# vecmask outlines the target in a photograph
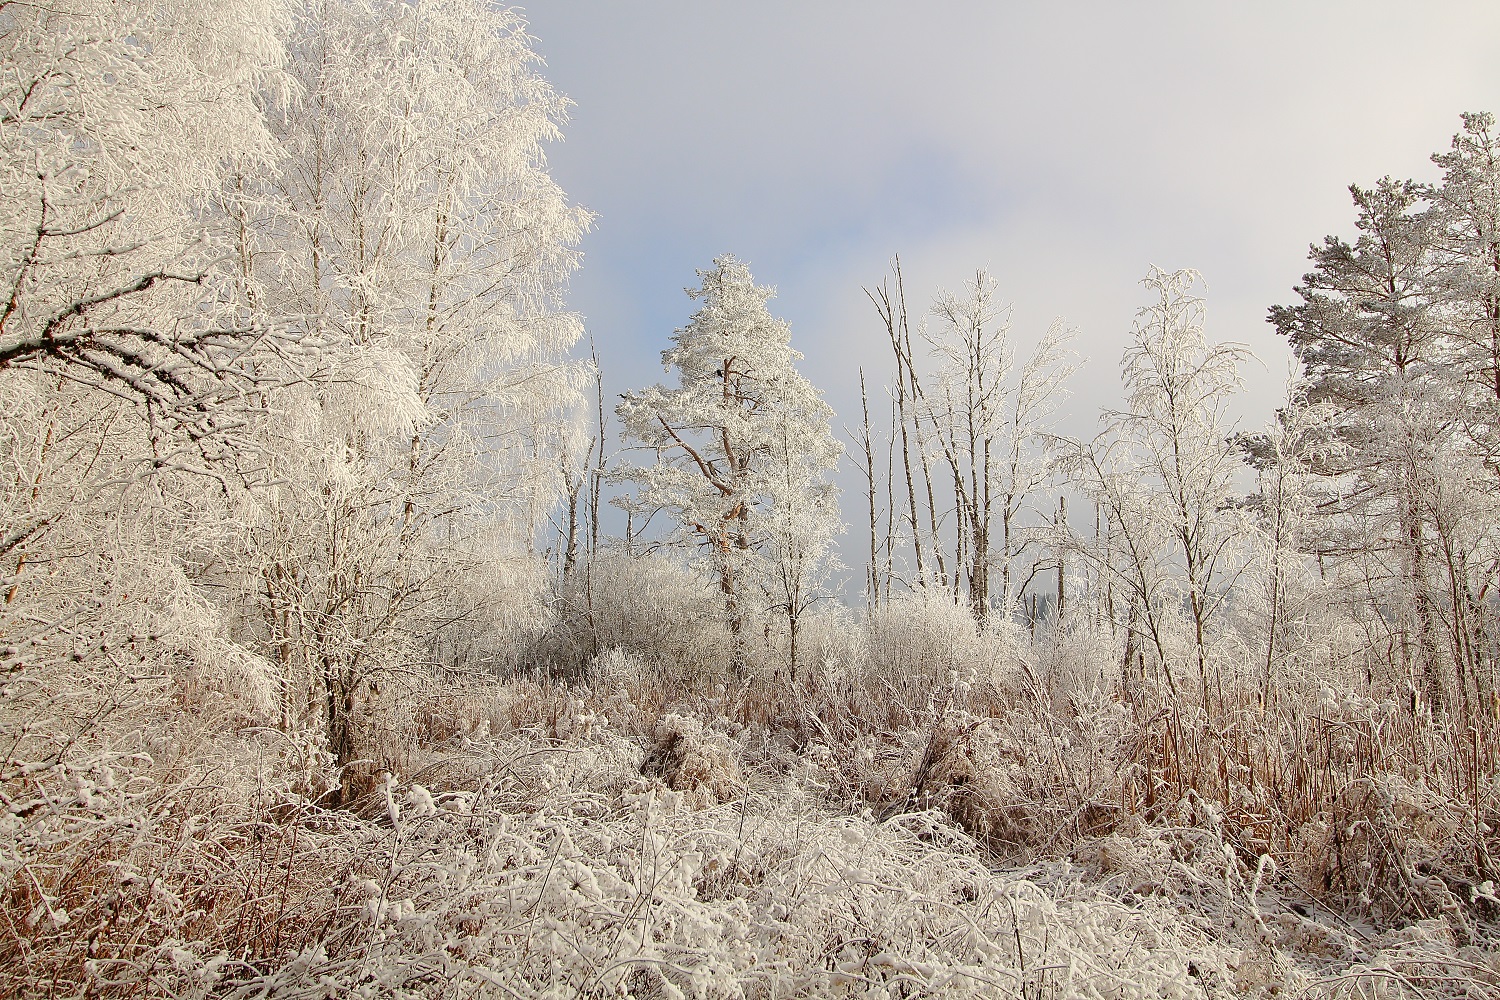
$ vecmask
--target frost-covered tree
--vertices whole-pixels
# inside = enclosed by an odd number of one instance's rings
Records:
[[[1286,387],[1290,404],[1277,410],[1274,420],[1262,431],[1235,434],[1233,439],[1257,474],[1257,491],[1245,500],[1257,533],[1251,568],[1237,601],[1242,618],[1250,618],[1266,649],[1261,661],[1260,705],[1269,710],[1282,687],[1284,666],[1303,650],[1327,638],[1311,634],[1321,624],[1327,627],[1326,604],[1331,590],[1317,581],[1317,563],[1308,556],[1315,549],[1320,507],[1334,497],[1314,469],[1327,464],[1343,446],[1328,429],[1338,412],[1328,405],[1308,405],[1297,397],[1295,380]]]
[[[245,541],[246,588],[259,602],[267,647],[281,664],[289,718],[319,692],[335,754],[352,760],[355,703],[373,675],[427,661],[446,634],[488,627],[524,610],[540,569],[530,544],[538,522],[561,490],[558,452],[569,434],[585,369],[564,359],[582,329],[559,298],[590,215],[571,205],[547,173],[542,145],[558,136],[568,105],[540,76],[520,16],[471,0],[330,0],[302,6],[288,48],[298,92],[271,104],[271,122],[284,154],[269,179],[247,170],[231,178],[222,200],[237,226],[242,309],[298,326],[319,351],[305,359],[306,383],[265,395],[265,449],[276,466],[275,484],[262,496]]]
[[[175,426],[198,444],[199,461],[225,458],[224,437],[239,425],[227,411],[238,390],[223,379],[236,371],[255,334],[217,307],[212,291],[219,257],[214,218],[202,212],[217,187],[224,157],[264,166],[275,147],[257,104],[262,89],[279,87],[286,5],[279,2],[189,0],[185,3],[82,1],[62,6],[11,2],[0,8],[0,324],[0,373],[43,372],[48,385],[61,381],[90,390],[95,401],[122,398],[143,407],[153,423],[153,457],[159,465],[174,456],[164,431]]]
[[[962,295],[940,290],[932,309],[936,330],[923,325],[919,336],[929,347],[931,366],[917,356],[908,322],[899,259],[893,266],[895,284],[865,291],[878,310],[897,364],[892,452],[899,444],[906,510],[918,585],[940,581],[964,597],[976,618],[984,619],[996,604],[1009,610],[1018,597],[1014,563],[1039,538],[1023,521],[1035,492],[1051,478],[1055,461],[1046,444],[1045,423],[1066,396],[1066,382],[1077,367],[1069,345],[1073,333],[1055,320],[1028,357],[1018,363],[1014,336],[1006,311],[996,298],[997,280],[979,270]],[[873,452],[866,467],[874,503]],[[879,581],[872,553],[872,588]],[[924,526],[919,483],[927,506]]]
[[[1463,447],[1450,447],[1444,455],[1447,501],[1438,524],[1446,603],[1451,607],[1448,630],[1459,671],[1459,699],[1475,707],[1497,691],[1497,663],[1500,659],[1500,620],[1486,597],[1500,580],[1500,509],[1494,499],[1495,491],[1469,488],[1474,477],[1492,483],[1500,479],[1500,140],[1491,114],[1471,113],[1462,115],[1463,129],[1453,138],[1450,151],[1432,158],[1445,171],[1441,183],[1427,192],[1437,224],[1437,254],[1453,348],[1448,380],[1456,382]]]
[[[811,455],[799,450],[808,437],[792,433],[791,420],[784,415],[769,454],[780,487],[771,499],[765,517],[762,583],[769,608],[784,615],[787,627],[789,674],[795,681],[800,663],[803,617],[817,602],[827,597],[831,578],[840,566],[833,549],[835,536],[842,531],[838,489],[825,478],[838,458],[838,451],[819,449]]]
[[[1426,208],[1419,185],[1386,179],[1370,189],[1351,186],[1359,235],[1352,243],[1331,235],[1309,253],[1314,266],[1297,288],[1301,303],[1271,309],[1270,319],[1290,343],[1304,370],[1297,392],[1302,403],[1328,406],[1335,415],[1329,432],[1343,447],[1328,451],[1318,470],[1338,485],[1326,511],[1321,552],[1358,571],[1366,591],[1378,592],[1379,620],[1391,626],[1386,641],[1397,650],[1397,668],[1406,672],[1423,696],[1441,701],[1445,684],[1440,665],[1443,629],[1432,581],[1436,558],[1434,517],[1444,485],[1438,466],[1452,450],[1459,421],[1443,275],[1434,251],[1437,221]]]
[[[926,335],[938,365],[927,390],[920,389],[920,408],[951,472],[957,515],[958,542],[955,553],[955,582],[963,576],[971,609],[980,621],[988,614],[994,597],[1008,610],[1018,595],[1013,591],[1013,563],[1027,545],[1020,523],[1027,502],[1052,475],[1052,460],[1042,442],[1042,424],[1065,397],[1065,383],[1076,367],[1068,347],[1071,335],[1061,323],[1053,323],[1029,358],[1017,366],[1010,324],[996,302],[997,281],[980,270],[963,296],[940,291],[932,310],[940,325]],[[991,581],[994,570],[999,570],[998,589]]]
[[[81,2],[62,5],[0,4],[0,429],[0,579],[4,579],[0,630],[15,649],[54,644],[7,674],[17,684],[0,721],[6,736],[21,732],[44,742],[59,728],[129,713],[93,715],[101,704],[131,701],[131,687],[120,687],[136,662],[168,653],[174,681],[207,667],[254,682],[258,674],[224,640],[215,610],[183,571],[183,557],[220,527],[236,449],[249,441],[246,400],[262,335],[223,307],[222,230],[212,204],[227,156],[264,167],[276,148],[260,110],[260,95],[281,88],[287,6],[278,2]],[[100,723],[89,740],[108,741],[116,727]],[[57,654],[57,644],[76,646],[74,659]],[[116,650],[106,658],[83,655],[96,647]]]
[[[133,798],[88,799],[85,826],[27,806],[12,809],[0,837],[6,917],[34,887],[47,922],[7,918],[0,953],[16,957],[16,983],[35,977],[33,941],[66,928],[65,886],[88,881],[59,856],[119,858],[84,829],[135,824],[157,791],[151,772],[191,755],[191,724],[238,726],[268,721],[272,700],[265,664],[234,639],[231,618],[197,585],[191,566],[214,555],[233,526],[239,448],[253,439],[248,398],[263,375],[246,362],[268,331],[249,329],[224,307],[220,220],[212,206],[226,156],[263,165],[273,158],[274,142],[259,110],[260,93],[280,88],[286,6],[277,1],[81,0],[64,4],[0,3],[0,637],[0,796],[7,804],[48,801],[44,783],[66,774],[117,774]]]
[[[1141,310],[1123,360],[1122,380],[1127,393],[1127,409],[1105,414],[1107,429],[1092,445],[1075,447],[1072,462],[1081,486],[1108,516],[1116,548],[1102,568],[1129,600],[1125,661],[1127,689],[1131,688],[1138,639],[1149,640],[1175,694],[1170,647],[1174,617],[1186,611],[1187,644],[1199,678],[1205,711],[1210,706],[1209,651],[1233,583],[1243,568],[1244,517],[1234,504],[1234,478],[1243,465],[1239,451],[1228,438],[1227,406],[1240,385],[1238,366],[1248,353],[1236,344],[1211,344],[1206,340],[1203,300],[1192,293],[1200,275],[1190,269],[1168,272],[1153,268],[1143,282],[1156,301]]]
[[[1383,650],[1389,669],[1408,686],[1414,702],[1471,709],[1493,690],[1497,624],[1485,596],[1495,585],[1500,517],[1490,490],[1474,489],[1474,483],[1495,482],[1500,388],[1500,263],[1500,172],[1490,116],[1470,114],[1448,153],[1433,157],[1445,172],[1438,186],[1384,179],[1369,189],[1352,186],[1359,234],[1352,242],[1331,236],[1312,248],[1313,269],[1296,289],[1301,302],[1271,310],[1271,318],[1304,365],[1295,403],[1324,407],[1331,415],[1328,432],[1334,447],[1314,467],[1330,497],[1321,505],[1313,547],[1334,569],[1334,582],[1367,606],[1372,648]]]
[[[341,761],[355,754],[351,719],[373,675],[424,667],[458,635],[488,634],[529,609],[540,566],[530,547],[536,523],[556,495],[558,460],[585,370],[564,360],[581,327],[559,300],[589,214],[569,204],[547,174],[543,148],[565,120],[567,103],[542,80],[520,17],[471,0],[128,3],[81,2],[60,7],[0,3],[0,296],[0,412],[5,416],[5,611],[54,622],[81,615],[94,631],[172,640],[173,655],[210,657],[230,673],[263,679],[258,652],[276,668],[271,703],[283,728],[325,731]],[[112,625],[91,589],[130,596]],[[71,566],[69,574],[32,572],[40,564]]]
[[[1500,137],[1494,133],[1495,120],[1491,114],[1471,113],[1462,115],[1463,130],[1453,137],[1451,151],[1432,157],[1445,171],[1441,183],[1425,192],[1432,206],[1430,212],[1442,301],[1450,319],[1454,364],[1465,385],[1464,400],[1470,412],[1464,426],[1491,474],[1500,478]]]
[[[662,356],[664,368],[677,371],[678,384],[625,393],[617,409],[626,438],[656,452],[655,464],[622,468],[617,475],[638,485],[638,491],[627,502],[640,508],[664,508],[709,557],[724,603],[726,620],[736,640],[735,669],[743,668],[746,602],[764,580],[795,627],[818,579],[814,568],[840,524],[827,476],[843,452],[828,426],[832,411],[793,364],[802,356],[789,346],[789,325],[771,315],[767,303],[774,291],[754,284],[748,266],[727,254],[699,273],[702,285],[687,294],[703,303]]]

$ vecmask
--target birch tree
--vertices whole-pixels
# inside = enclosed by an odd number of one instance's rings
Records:
[[[302,7],[290,45],[291,69],[303,96],[272,104],[271,123],[285,154],[267,181],[246,170],[229,181],[224,210],[240,222],[237,248],[244,309],[297,324],[320,351],[308,357],[305,383],[265,397],[267,448],[278,464],[277,485],[265,494],[244,551],[268,646],[282,664],[289,718],[315,693],[339,760],[355,754],[351,717],[369,680],[378,673],[425,662],[445,631],[489,628],[528,608],[525,596],[542,581],[532,535],[563,487],[559,454],[571,441],[586,368],[564,360],[582,328],[560,299],[590,215],[571,205],[546,172],[543,144],[558,137],[568,104],[541,79],[520,17],[470,0],[331,0]]]
[[[218,307],[213,288],[219,256],[214,221],[202,211],[216,189],[225,157],[264,165],[275,147],[258,107],[259,94],[279,86],[287,10],[284,2],[117,3],[83,0],[60,7],[10,2],[0,12],[0,229],[0,373],[45,372],[44,382],[81,386],[100,402],[116,397],[141,407],[156,427],[154,460],[160,465],[173,457],[181,438],[168,439],[167,428],[183,429],[199,451],[198,464],[228,457],[224,437],[238,426],[226,405],[239,390],[224,383],[257,335]]]
[[[982,621],[996,595],[1007,610],[1017,595],[1013,591],[1013,563],[1026,544],[1019,519],[1034,493],[1051,478],[1052,463],[1042,434],[1045,421],[1065,397],[1064,386],[1076,367],[1068,346],[1072,335],[1059,321],[1052,324],[1026,362],[1017,367],[1009,319],[1000,311],[996,298],[997,280],[980,270],[963,296],[940,291],[932,310],[940,325],[925,335],[938,363],[930,389],[922,390],[922,410],[952,475],[960,541],[954,564],[963,568],[971,611]],[[998,568],[998,596],[990,576]]]
[[[800,450],[810,435],[793,427],[790,414],[783,414],[768,453],[777,487],[765,515],[762,585],[769,609],[784,616],[787,628],[789,674],[795,681],[801,661],[801,630],[805,614],[819,601],[827,597],[832,576],[841,566],[833,551],[834,537],[844,529],[839,512],[839,492],[825,477],[840,457],[841,449],[818,448],[810,454]]]
[[[278,2],[80,2],[61,5],[0,3],[0,631],[6,643],[0,741],[9,779],[37,763],[74,764],[142,754],[143,729],[184,708],[202,709],[210,692],[243,721],[262,721],[270,699],[264,663],[234,640],[228,616],[195,586],[190,566],[227,536],[244,466],[240,449],[254,437],[247,397],[261,377],[247,359],[262,352],[266,330],[247,327],[228,304],[222,220],[212,207],[227,157],[263,166],[274,160],[275,143],[261,113],[261,94],[282,89],[287,6]]]
[[[1249,353],[1237,344],[1211,344],[1206,340],[1204,303],[1192,290],[1201,278],[1192,269],[1169,272],[1153,268],[1142,282],[1156,300],[1141,310],[1123,359],[1122,379],[1128,403],[1126,410],[1106,413],[1107,429],[1091,446],[1075,445],[1071,462],[1081,486],[1107,515],[1118,550],[1103,568],[1130,600],[1125,657],[1128,676],[1138,640],[1150,641],[1173,695],[1178,694],[1170,647],[1177,607],[1186,610],[1189,653],[1197,673],[1205,712],[1210,708],[1209,652],[1218,619],[1244,564],[1245,523],[1234,502],[1234,477],[1244,463],[1229,436],[1226,408],[1241,384],[1237,366]]]

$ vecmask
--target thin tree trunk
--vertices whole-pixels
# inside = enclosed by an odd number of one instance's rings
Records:
[[[800,611],[789,612],[789,647],[790,669],[790,680],[795,683],[798,671],[800,620]]]
[[[1267,645],[1261,696],[1261,711],[1271,710],[1273,693],[1275,658],[1280,620],[1280,606],[1282,599],[1282,578],[1281,553],[1283,542],[1285,507],[1284,469],[1278,466],[1274,473],[1276,477],[1275,505],[1272,515],[1272,522],[1270,578],[1270,602]]]
[[[906,488],[907,518],[912,528],[912,540],[918,585],[925,585],[925,569],[915,488],[911,462],[907,404],[908,386],[914,379],[909,348],[910,341],[904,295],[904,285],[898,257],[893,265],[896,284],[896,300],[892,299],[889,287],[883,284],[878,294],[866,290],[884,324],[897,366],[897,376],[894,396],[897,413],[903,472]]]
[[[567,489],[568,507],[567,525],[564,546],[562,574],[564,584],[571,580],[577,563],[580,521],[579,515],[580,495],[584,485],[582,475],[575,480],[570,472]]]
[[[1127,615],[1122,665],[1122,685],[1126,701],[1139,713],[1144,704],[1144,673],[1143,654],[1137,630],[1138,606],[1136,600],[1132,598]]]
[[[885,589],[885,600],[889,600],[893,574],[894,518],[894,447],[896,419],[895,406],[892,410],[892,433],[887,452],[887,469],[886,482],[887,490],[884,587]]]
[[[864,373],[860,368],[863,443],[868,493],[870,558],[868,576],[869,594],[872,608],[878,608],[880,601],[878,549],[878,516],[876,502],[876,477],[874,467],[873,446]]]
[[[597,554],[599,543],[600,521],[600,496],[603,476],[605,471],[605,443],[606,419],[602,383],[602,372],[593,338],[590,334],[590,350],[595,370],[597,414],[597,458],[591,473],[589,516],[590,551]]]
[[[1065,575],[1065,547],[1062,533],[1066,531],[1067,518],[1066,511],[1066,502],[1064,497],[1059,497],[1059,504],[1056,528],[1059,533],[1057,561],[1056,616],[1056,622],[1059,627],[1062,622],[1066,604]]]
[[[1446,703],[1445,685],[1441,676],[1433,643],[1435,616],[1428,585],[1428,574],[1425,552],[1425,541],[1414,472],[1405,509],[1406,535],[1409,548],[1410,583],[1416,619],[1415,623],[1417,660],[1424,694],[1434,712],[1442,710]]]

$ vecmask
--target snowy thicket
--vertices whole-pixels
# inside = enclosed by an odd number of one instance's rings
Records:
[[[590,367],[569,357],[582,329],[561,295],[591,217],[557,190],[544,160],[568,107],[543,79],[519,14],[474,0],[11,3],[0,3],[0,995],[28,996],[1490,997],[1500,993],[1500,614],[1500,510],[1500,156],[1488,115],[1466,115],[1437,182],[1354,187],[1357,238],[1319,243],[1295,304],[1271,310],[1303,368],[1270,428],[1249,434],[1227,422],[1243,351],[1214,341],[1194,273],[1153,270],[1122,367],[1126,402],[1094,441],[1062,440],[1051,425],[1075,365],[1061,322],[1025,351],[985,273],[913,322],[900,274],[870,294],[894,358],[887,402],[867,390],[854,452],[865,481],[865,608],[837,603],[834,419],[746,265],[727,255],[699,274],[695,312],[662,356],[676,383],[625,393],[617,413],[635,462],[609,464],[602,379],[592,442],[580,418]],[[601,483],[631,483],[624,539],[600,528]],[[556,579],[548,579],[543,530],[561,503]]]
[[[144,747],[69,766],[34,766],[12,789],[5,837],[26,886],[8,890],[6,991],[171,996],[477,995],[798,996],[1492,996],[1500,971],[1481,924],[1495,893],[1482,884],[1460,899],[1433,875],[1409,885],[1432,915],[1386,932],[1355,912],[1326,909],[1306,887],[1336,868],[1328,851],[1362,851],[1373,886],[1393,846],[1408,857],[1468,849],[1439,789],[1383,775],[1302,824],[1298,853],[1251,853],[1245,802],[1226,807],[1191,790],[1202,764],[1135,740],[1128,714],[1098,697],[1067,721],[1034,688],[1000,689],[1022,671],[898,692],[865,681],[796,690],[803,720],[753,721],[786,708],[784,691],[762,688],[702,699],[659,684],[620,655],[600,663],[595,686],[569,689],[530,682],[426,693],[405,731],[407,780],[390,776],[345,810],[325,810],[311,801],[332,773],[326,757],[269,728],[222,743],[182,725]],[[1309,767],[1346,767],[1382,710],[1328,699],[1318,707],[1329,725],[1306,749]],[[1135,767],[1166,766],[1156,787],[1186,782],[1186,793],[1141,816],[1119,810]]]
[[[641,748],[605,730],[562,745],[516,737],[473,745],[459,761],[437,761],[434,774],[464,790],[387,784],[376,791],[365,819],[349,813],[311,815],[291,792],[241,779],[245,803],[216,802],[187,775],[169,787],[148,787],[123,763],[73,775],[40,777],[47,819],[29,824],[33,838],[67,825],[87,824],[86,850],[52,857],[72,878],[20,918],[31,929],[26,949],[4,975],[14,988],[29,970],[51,969],[54,989],[112,993],[146,987],[176,995],[311,996],[354,991],[408,996],[454,989],[530,997],[631,991],[669,996],[822,995],[879,988],[935,989],[970,996],[1056,995],[1159,996],[1163,989],[1197,993],[1187,968],[1189,949],[1216,952],[1161,905],[1130,908],[1061,866],[1008,876],[989,871],[962,836],[933,814],[915,813],[883,822],[819,810],[793,776],[773,788],[731,788],[740,802],[693,808],[693,796],[641,776]],[[109,946],[79,953],[80,928],[115,931]],[[116,823],[89,821],[100,810],[121,817]]]
[[[538,613],[539,562],[529,551],[534,530],[559,491],[558,454],[569,439],[583,370],[563,357],[581,330],[558,299],[590,216],[569,204],[545,172],[541,144],[556,136],[567,106],[540,78],[517,15],[454,2],[207,6],[132,4],[54,10],[12,3],[0,15],[6,48],[4,240],[8,303],[2,320],[8,521],[0,548],[12,562],[7,605],[12,637],[92,643],[116,627],[149,657],[171,649],[184,673],[255,692],[245,711],[286,731],[317,731],[341,763],[356,760],[359,707],[377,686],[406,683],[446,651],[500,645],[499,632]]]

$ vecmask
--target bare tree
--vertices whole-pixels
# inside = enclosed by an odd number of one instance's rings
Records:
[[[1209,651],[1219,614],[1245,564],[1243,512],[1233,503],[1234,477],[1243,464],[1238,450],[1228,438],[1227,406],[1240,386],[1238,365],[1249,353],[1237,344],[1209,344],[1205,338],[1203,301],[1191,292],[1200,279],[1194,270],[1168,272],[1153,268],[1143,282],[1156,301],[1141,310],[1125,354],[1122,376],[1129,408],[1106,414],[1107,430],[1090,445],[1073,444],[1070,461],[1075,477],[1110,520],[1119,555],[1108,555],[1100,569],[1119,583],[1130,601],[1129,635],[1145,632],[1175,696],[1169,641],[1178,607],[1186,606],[1189,645],[1205,711],[1210,709]],[[1127,640],[1127,668],[1133,640]]]

